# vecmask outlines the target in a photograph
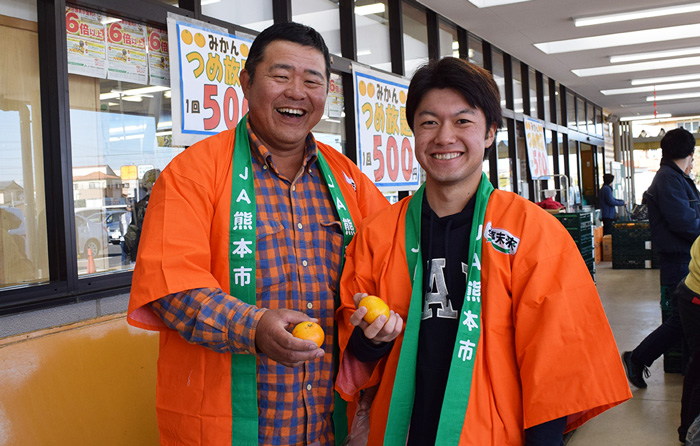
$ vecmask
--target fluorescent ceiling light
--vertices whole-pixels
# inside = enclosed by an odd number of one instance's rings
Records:
[[[354,10],[355,14],[365,16],[363,15],[377,14],[384,13],[386,8],[384,3],[375,3],[371,4],[362,6],[356,6]]]
[[[613,63],[628,62],[651,59],[683,56],[696,54],[700,54],[700,47],[694,47],[692,48],[684,48],[662,51],[631,54],[610,56],[610,62]]]
[[[144,95],[157,92],[164,91],[168,91],[171,89],[169,87],[159,86],[152,86],[146,87],[132,89],[121,91],[114,89],[109,93],[104,93],[100,94],[100,100],[105,100],[110,99],[117,98],[129,95],[131,96],[136,95]]]
[[[656,17],[700,11],[700,3],[691,3],[693,4],[680,5],[658,8],[640,10],[624,13],[619,13],[577,18],[574,18],[574,23],[577,27],[633,20]]]
[[[668,113],[660,113],[662,114],[652,115],[642,115],[632,116],[620,117],[620,121],[645,120],[646,119],[661,119],[668,118],[672,117],[672,114]]]
[[[601,90],[602,95],[611,95],[626,94],[659,91],[663,91],[683,89],[696,88],[700,88],[700,81],[696,81],[694,82],[689,82],[668,84],[656,85],[648,85],[636,87],[605,90]]]
[[[530,0],[469,0],[469,2],[480,8],[490,7],[503,5],[524,2]]]
[[[362,56],[366,56],[372,54],[371,50],[367,49],[363,50],[359,50],[357,51],[357,55],[358,57]]]
[[[201,2],[201,6],[209,5],[210,4],[218,3],[221,1],[219,0],[202,0]]]
[[[584,77],[601,75],[614,74],[643,71],[660,70],[672,68],[692,66],[700,65],[700,56],[674,59],[659,61],[640,62],[629,64],[613,65],[598,67],[578,69],[570,70],[579,77]]]
[[[113,17],[106,17],[100,20],[102,25],[107,25],[113,23],[122,21],[121,20],[121,19]]]
[[[700,98],[700,92],[694,92],[692,93],[682,93],[665,95],[649,96],[646,99],[647,102],[673,100],[681,99]]]
[[[691,80],[700,79],[700,73],[696,73],[692,74],[660,77],[651,78],[635,79],[631,80],[631,85],[639,85],[656,84],[668,82],[678,82]]]
[[[552,54],[613,47],[627,45],[666,41],[680,39],[700,37],[700,24],[693,24],[689,25],[685,25],[618,33],[579,38],[564,40],[539,43],[533,44],[546,54]]]

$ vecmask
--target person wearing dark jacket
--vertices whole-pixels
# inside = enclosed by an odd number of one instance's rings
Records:
[[[693,181],[687,174],[692,166],[692,160],[695,147],[695,139],[690,132],[681,127],[667,132],[661,141],[662,155],[660,167],[644,197],[648,207],[652,246],[659,259],[660,281],[662,293],[666,290],[671,293],[689,272],[690,249],[694,241],[700,234],[700,195]],[[656,329],[645,338],[633,351],[623,352],[622,357],[629,381],[638,388],[647,388],[644,378],[649,376],[648,367],[669,348],[683,339],[683,332],[676,303],[672,295],[671,302],[671,315]]]
[[[611,186],[615,176],[611,174],[607,173],[603,175],[603,180],[604,184],[601,188],[599,196],[600,202],[601,218],[603,222],[603,235],[611,234],[612,225],[616,217],[616,206],[622,206],[626,203],[622,200],[616,199],[613,195],[613,191]]]

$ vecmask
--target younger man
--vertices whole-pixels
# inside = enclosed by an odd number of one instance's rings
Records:
[[[445,58],[418,69],[411,82],[406,107],[407,120],[415,135],[416,157],[428,176],[425,185],[412,196],[364,221],[347,252],[345,269],[341,282],[342,307],[338,310],[341,365],[336,387],[348,401],[356,401],[360,390],[377,388],[369,415],[369,444],[408,445],[561,445],[563,433],[631,397],[614,340],[594,284],[572,238],[555,218],[516,194],[494,189],[481,170],[487,147],[492,146],[501,118],[499,90],[488,72],[459,59]],[[361,319],[367,310],[356,306],[364,292],[382,297],[394,313],[369,325]]]

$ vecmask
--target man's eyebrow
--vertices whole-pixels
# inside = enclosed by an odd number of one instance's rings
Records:
[[[454,116],[457,116],[461,114],[467,114],[472,115],[476,113],[476,109],[471,108],[467,108],[459,111],[454,114]],[[437,112],[435,112],[428,110],[424,110],[420,112],[419,111],[419,116],[427,115],[430,116],[437,116]]]
[[[278,64],[274,64],[270,66],[270,70],[277,69],[281,69],[289,71],[294,71],[294,67],[292,65],[279,63]],[[305,69],[304,71],[305,73],[320,77],[321,78],[325,81],[325,77],[322,73],[312,69]]]

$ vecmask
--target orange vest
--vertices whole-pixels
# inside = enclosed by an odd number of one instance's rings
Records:
[[[235,130],[229,130],[206,139],[190,147],[174,159],[161,174],[151,194],[134,271],[127,320],[133,326],[161,332],[158,365],[156,408],[162,444],[215,445],[231,444],[231,355],[219,353],[186,342],[176,331],[168,329],[147,305],[160,297],[190,289],[208,287],[229,292],[229,268],[228,247],[231,194],[231,168]],[[331,147],[317,142],[318,149],[323,153],[343,194],[356,227],[368,214],[388,206],[387,201],[368,178],[348,159]],[[257,277],[264,273],[258,266]]]
[[[482,323],[467,412],[463,424],[459,445],[487,446],[523,445],[524,429],[568,415],[567,431],[576,428],[592,417],[628,399],[631,395],[614,339],[591,276],[572,238],[560,222],[534,204],[512,193],[497,190],[492,193],[486,212],[484,226],[506,231],[520,241],[515,254],[499,252],[488,242],[484,242],[482,254]],[[341,306],[338,312],[341,368],[335,387],[347,401],[356,401],[358,389],[379,386],[371,408],[369,445],[382,445],[403,334],[397,338],[391,352],[372,369],[345,354],[345,348],[354,327],[348,321],[355,308],[352,297],[357,292],[375,294],[386,300],[390,308],[407,320],[411,287],[405,252],[405,220],[408,198],[399,203],[365,220],[348,249],[341,284]]]

